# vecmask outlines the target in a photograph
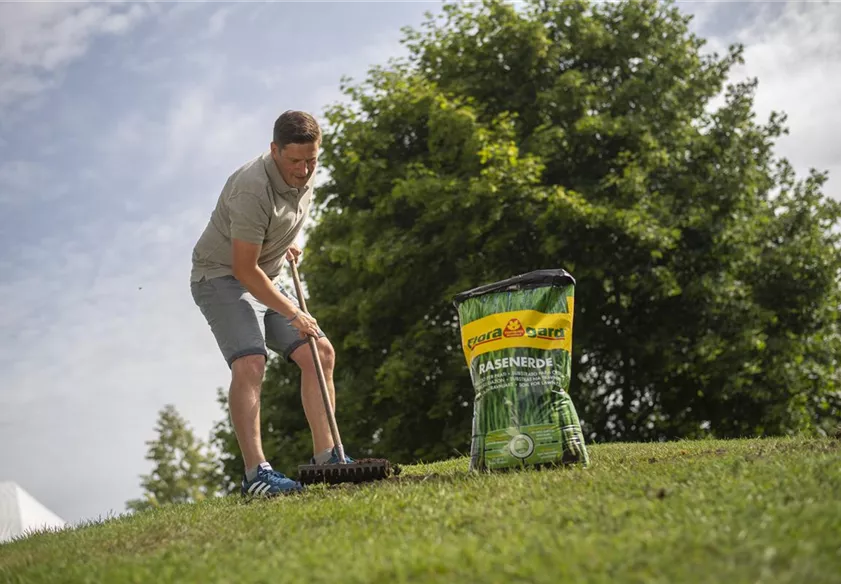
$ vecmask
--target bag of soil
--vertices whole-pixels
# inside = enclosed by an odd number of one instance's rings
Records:
[[[570,384],[575,279],[564,269],[534,271],[457,294],[453,300],[458,313],[463,350],[475,393],[470,468],[474,470],[492,470],[574,463],[589,466],[589,458],[576,408],[568,392]]]

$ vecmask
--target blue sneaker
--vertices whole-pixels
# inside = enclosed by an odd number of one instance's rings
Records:
[[[244,476],[241,485],[241,494],[244,496],[269,497],[303,490],[303,484],[288,478],[283,474],[272,469],[268,462],[264,462],[259,465],[257,474],[253,480],[249,481]]]
[[[339,462],[338,454],[335,447],[332,450],[332,454],[329,460],[320,464],[338,464]],[[345,463],[352,463],[355,461],[345,452]],[[317,463],[314,456],[310,458],[310,465],[316,465]]]

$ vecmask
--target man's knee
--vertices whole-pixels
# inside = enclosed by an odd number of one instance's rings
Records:
[[[333,347],[329,340],[325,337],[318,338],[316,343],[318,350],[319,358],[323,370],[328,371],[332,371],[335,363],[335,352]],[[301,369],[308,372],[315,372],[315,365],[309,343],[307,343],[297,348],[291,355],[292,360],[296,362]]]
[[[332,370],[335,363],[335,352],[333,346],[327,338],[319,338],[317,344],[319,357],[323,367],[326,369]]]
[[[261,383],[265,373],[266,360],[264,355],[260,354],[248,355],[240,357],[233,361],[231,367],[234,380],[240,380],[255,383]]]

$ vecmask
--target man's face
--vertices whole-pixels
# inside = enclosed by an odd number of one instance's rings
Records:
[[[318,143],[294,144],[288,144],[281,151],[276,144],[272,143],[271,148],[273,157],[285,182],[292,187],[301,188],[307,184],[316,169],[319,147]]]

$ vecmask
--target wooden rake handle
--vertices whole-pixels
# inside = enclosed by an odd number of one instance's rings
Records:
[[[335,418],[334,411],[330,401],[327,384],[317,347],[316,340],[314,336],[308,334],[307,338],[313,357],[316,368],[321,393],[331,433],[340,463],[345,463],[345,456],[343,447]],[[297,260],[293,259],[289,262],[291,269],[294,283],[301,310],[308,314],[306,303],[302,289],[297,267]]]

